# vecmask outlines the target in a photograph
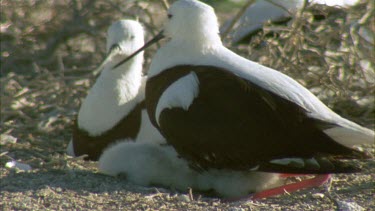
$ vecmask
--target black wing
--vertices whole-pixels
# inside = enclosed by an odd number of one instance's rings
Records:
[[[127,115],[122,118],[116,125],[109,130],[100,135],[96,136],[90,136],[88,132],[82,129],[78,126],[77,120],[74,121],[72,135],[73,147],[75,156],[80,156],[85,154],[89,155],[84,159],[97,161],[100,157],[104,149],[110,145],[122,139],[130,139],[134,140],[137,136],[140,130],[141,120],[141,112],[145,105],[143,100]]]
[[[362,157],[362,153],[338,144],[322,131],[334,125],[308,117],[306,110],[296,104],[277,95],[226,70],[210,66],[184,66],[174,67],[149,80],[146,89],[146,104],[151,120],[181,156],[187,159],[193,167],[200,169],[214,168],[221,169],[246,170],[253,169],[271,172],[307,173],[349,172],[359,170],[338,160],[340,158]],[[173,81],[193,71],[199,79],[199,93],[187,111],[180,108],[163,109],[159,117],[159,126],[155,120],[155,109],[158,97]],[[280,159],[290,159],[290,162],[281,164]]]

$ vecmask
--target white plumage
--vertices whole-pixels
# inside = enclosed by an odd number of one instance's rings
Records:
[[[190,168],[185,160],[179,158],[172,146],[163,146],[152,144],[133,142],[121,142],[110,147],[104,152],[99,161],[99,168],[102,173],[114,176],[124,174],[129,182],[144,186],[160,186],[186,192],[190,187],[195,192],[213,191],[217,194],[223,197],[237,197],[264,190],[278,185],[279,179],[278,174],[256,172],[256,173],[237,172],[228,170],[211,170],[201,173],[195,171]]]
[[[112,69],[113,64],[115,64],[125,57],[129,55],[144,44],[144,34],[142,26],[138,22],[129,20],[122,20],[111,25],[108,31],[107,51],[112,58],[104,65],[100,75],[96,82],[90,90],[87,96],[83,101],[78,114],[78,124],[80,128],[86,130],[91,136],[99,135],[111,128],[134,108],[136,104],[144,100],[139,94],[142,81],[143,58],[143,54],[140,54],[129,62],[119,67]],[[110,52],[111,46],[118,44],[119,48],[115,51],[113,56]]]
[[[111,68],[117,63],[140,47],[144,44],[144,33],[143,28],[137,21],[129,20],[121,20],[112,24],[108,30],[106,47],[108,55],[96,71],[101,72],[95,83],[82,103],[77,116],[77,126],[79,131],[84,131],[90,138],[94,139],[98,136],[97,140],[91,140],[89,144],[79,136],[73,137],[67,148],[67,153],[72,156],[78,155],[75,152],[74,143],[80,147],[82,153],[92,155],[93,159],[97,159],[97,152],[91,151],[95,148],[95,150],[101,151],[108,145],[106,144],[95,146],[96,142],[104,142],[100,136],[108,132],[123,121],[144,99],[144,93],[146,77],[142,75],[143,53],[138,55],[130,61],[116,68]],[[130,131],[110,131],[115,132],[124,133],[125,138],[132,138],[141,142],[144,140],[155,143],[163,143],[164,139],[156,129],[151,125],[147,113],[143,108],[143,112],[137,114],[141,120],[138,133],[135,137],[127,137],[125,134]],[[120,141],[108,139],[108,144]],[[93,149],[89,148],[92,143]],[[127,123],[130,124],[140,124],[138,123]]]
[[[195,73],[191,72],[190,74],[179,79],[169,86],[168,88],[159,99],[156,109],[155,117],[158,123],[158,118],[162,110],[168,108],[179,107],[187,110],[193,101],[195,97],[199,95],[199,82],[197,77]]]

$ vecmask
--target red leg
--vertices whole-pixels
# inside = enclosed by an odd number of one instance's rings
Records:
[[[328,181],[331,177],[331,175],[329,174],[325,174],[323,175],[318,175],[311,179],[309,179],[294,183],[266,190],[253,194],[252,199],[255,200],[269,197],[285,193],[286,192],[290,192],[288,193],[294,192],[298,190],[309,188],[318,187],[322,185]]]
[[[258,200],[264,198],[270,197],[285,193],[286,192],[290,192],[288,193],[294,192],[298,190],[309,188],[318,187],[322,185],[328,181],[331,177],[331,175],[329,174],[325,174],[321,175],[317,175],[313,178],[290,184],[281,186],[274,188],[255,193],[249,196],[235,198],[225,199],[222,201],[226,202],[230,202],[246,200]],[[300,176],[304,176],[306,175],[300,174],[281,174],[280,177]]]

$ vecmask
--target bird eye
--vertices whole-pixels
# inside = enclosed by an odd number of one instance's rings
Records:
[[[121,50],[121,49],[120,45],[116,43],[117,44],[113,44],[110,48],[110,51],[112,51],[116,49]]]
[[[168,19],[170,19],[174,16],[172,14],[168,14]]]
[[[134,39],[136,37],[133,35],[129,37],[131,38],[129,39]]]

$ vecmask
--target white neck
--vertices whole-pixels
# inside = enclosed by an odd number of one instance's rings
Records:
[[[218,40],[218,44],[213,44],[207,45],[209,44],[204,45],[190,41],[189,42],[185,42],[178,40],[171,40],[159,49],[152,60],[152,62],[149,69],[148,76],[150,78],[158,74],[162,71],[168,68],[172,67],[176,65],[193,64],[197,65],[204,64],[206,60],[206,58],[211,56],[222,46],[220,40]],[[203,63],[199,62],[203,61]]]
[[[142,69],[143,55],[138,55],[137,57],[115,69],[111,69],[105,68],[96,82],[89,92],[89,93],[82,103],[78,116],[78,126],[82,129],[86,130],[91,136],[97,136],[110,129],[132,110],[138,103],[141,99],[138,98],[138,94],[142,81]],[[110,63],[108,66],[113,64]]]

